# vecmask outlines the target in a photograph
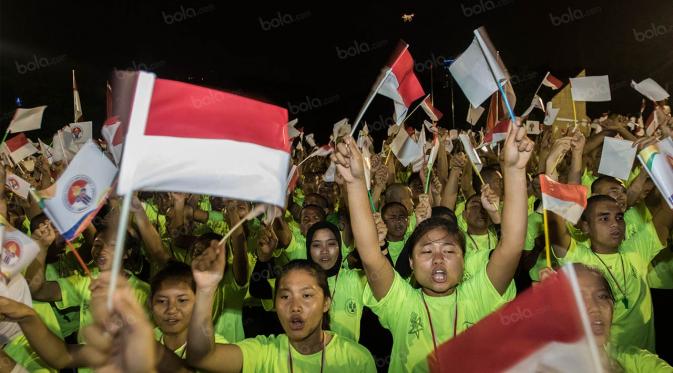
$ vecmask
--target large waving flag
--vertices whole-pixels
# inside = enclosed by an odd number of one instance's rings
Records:
[[[544,209],[551,211],[555,213],[574,224],[578,221],[587,205],[587,189],[582,185],[563,184],[555,181],[542,173],[540,176],[540,186],[542,194],[542,200]]]
[[[44,111],[47,107],[46,105],[28,109],[18,108],[8,128],[9,133],[15,133],[34,130],[41,128],[41,124]]]
[[[0,216],[0,231],[3,231],[0,235],[2,242],[2,252],[0,258],[0,273],[6,280],[21,272],[33,261],[39,252],[39,247],[37,243],[17,229],[13,227],[6,221],[4,217]]]
[[[386,75],[383,83],[378,93],[387,97],[393,100],[395,104],[395,120],[398,124],[402,122],[406,116],[409,106],[416,100],[426,94],[414,72],[414,61],[408,49],[408,44],[400,41],[387,67],[390,72]]]
[[[284,206],[290,155],[290,142],[287,132],[288,115],[286,109],[232,94],[180,82],[155,78],[153,74],[142,72],[124,74],[131,79],[128,92],[124,93],[125,97],[132,97],[128,118],[121,114],[122,125],[128,124],[118,182],[118,194],[125,195],[135,190],[172,191],[212,195]]]
[[[100,150],[94,142],[90,141],[83,145],[81,149],[75,156],[65,171],[53,185],[39,193],[42,198],[41,203],[46,214],[67,242],[74,239],[85,229],[101,207],[110,191],[117,169],[114,165]]]
[[[602,368],[598,347],[595,341],[574,268],[570,265],[521,294],[515,299],[448,342],[438,347],[438,355],[431,354],[427,361],[433,372],[602,372]]]

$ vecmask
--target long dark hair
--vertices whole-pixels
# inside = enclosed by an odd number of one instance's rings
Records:
[[[276,284],[274,298],[274,303],[278,293],[278,289],[283,278],[293,271],[301,270],[307,272],[315,278],[318,285],[322,290],[325,298],[331,298],[331,294],[329,288],[325,271],[318,265],[312,261],[305,259],[296,259],[289,262],[282,267],[276,279]],[[329,326],[330,320],[328,311],[323,314],[322,325],[322,330],[329,330]]]
[[[338,254],[337,260],[334,266],[326,271],[326,275],[329,277],[335,276],[338,272],[342,264],[342,259],[341,248],[342,244],[341,235],[338,227],[331,223],[326,221],[322,221],[314,224],[309,228],[306,234],[306,250],[307,258],[311,261],[311,244],[313,240],[313,237],[318,230],[323,229],[329,229],[334,235],[338,245]]]

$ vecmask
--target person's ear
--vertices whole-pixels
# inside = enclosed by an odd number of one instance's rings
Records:
[[[408,260],[409,260],[410,269],[412,270],[413,273],[414,269],[414,264],[412,256],[411,258],[410,256]]]
[[[330,297],[325,297],[324,303],[323,306],[323,313],[328,312],[331,306],[332,300]]]
[[[579,222],[579,227],[582,231],[584,234],[588,234],[590,229],[589,224],[586,220],[582,219]]]

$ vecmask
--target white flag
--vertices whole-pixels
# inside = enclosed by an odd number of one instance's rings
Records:
[[[8,128],[10,133],[24,132],[41,128],[41,124],[44,111],[47,107],[46,105],[28,109],[18,108],[15,113],[13,118]]]
[[[467,118],[466,121],[472,125],[475,125],[485,110],[483,107],[479,106],[475,108],[470,103],[468,110]]]
[[[31,185],[27,181],[16,175],[10,172],[7,172],[6,177],[6,186],[15,194],[23,199],[28,199],[29,192]]]
[[[92,140],[92,121],[82,122],[73,123],[69,124],[70,131],[72,135],[73,141],[76,144],[80,145],[85,143],[89,140]]]
[[[41,153],[47,160],[49,164],[53,164],[55,162],[62,160],[62,154],[58,152],[54,149],[48,145],[44,143],[41,139],[38,139]]]
[[[400,129],[391,144],[391,150],[395,155],[403,166],[406,167],[412,162],[423,156],[423,152],[421,146],[410,137],[405,129]]]
[[[600,76],[589,76],[573,78],[570,78],[572,100],[577,101],[600,102],[610,101],[611,97],[609,79],[607,75]]]
[[[657,82],[650,78],[647,78],[639,83],[635,83],[635,81],[631,81],[631,86],[637,91],[647,98],[652,101],[661,101],[667,99],[669,95]]]
[[[459,138],[463,146],[464,150],[468,157],[470,161],[475,167],[480,172],[483,166],[483,165],[476,151],[473,146],[469,137],[465,134],[459,134]]]
[[[22,272],[35,258],[39,252],[39,247],[37,243],[17,229],[9,225],[1,225],[4,232],[2,236],[2,252],[0,260],[1,271],[3,276],[8,279]]]
[[[552,103],[550,100],[547,104],[546,115],[543,121],[544,125],[551,126],[554,122],[560,111],[560,108],[553,108]]]

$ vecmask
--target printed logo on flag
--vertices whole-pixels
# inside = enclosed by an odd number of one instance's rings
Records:
[[[4,242],[3,248],[2,259],[2,263],[7,266],[13,266],[19,259],[21,255],[21,247],[19,243],[13,240],[9,239]]]
[[[71,131],[74,140],[80,140],[82,137],[82,129],[78,126],[74,126]]]
[[[20,187],[18,181],[14,178],[11,177],[7,179],[7,182],[12,190],[15,191],[19,190]]]
[[[70,180],[66,185],[66,192],[64,196],[64,204],[67,209],[74,213],[78,213],[88,208],[94,202],[94,198],[96,194],[96,187],[92,180],[85,175],[77,175]]]

